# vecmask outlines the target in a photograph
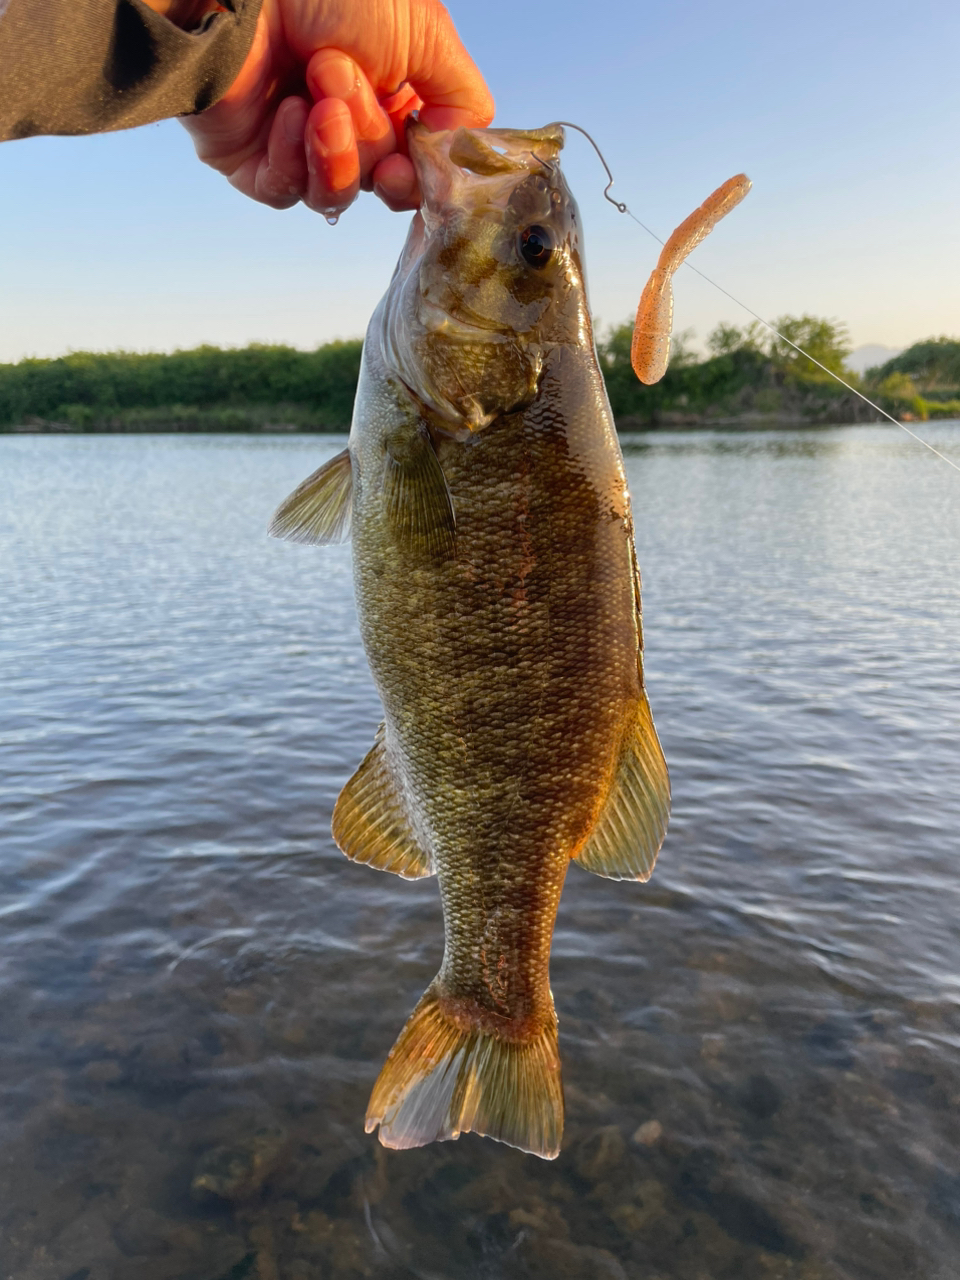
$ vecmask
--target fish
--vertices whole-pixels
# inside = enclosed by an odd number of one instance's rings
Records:
[[[412,1148],[472,1131],[550,1160],[560,1151],[565,1109],[549,959],[557,909],[569,864],[611,879],[648,880],[667,829],[671,786],[644,685],[640,582],[631,507],[621,453],[596,353],[585,282],[580,214],[559,166],[563,128],[430,131],[414,123],[407,140],[423,197],[391,282],[368,326],[348,447],[302,483],[274,514],[273,535],[320,545],[350,539],[361,637],[385,713],[374,744],[336,801],[331,832],[346,857],[409,879],[438,876],[446,939],[440,971],[409,1016],[372,1090],[365,1125],[388,1148]]]

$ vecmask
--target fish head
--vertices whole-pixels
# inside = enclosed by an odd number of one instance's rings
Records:
[[[387,369],[403,381],[439,429],[462,439],[506,413],[519,411],[535,398],[546,351],[553,345],[592,343],[580,252],[578,209],[560,171],[557,158],[565,137],[559,124],[531,131],[463,128],[433,133],[414,121],[407,136],[422,195],[422,206],[415,218],[380,316],[381,349]]]

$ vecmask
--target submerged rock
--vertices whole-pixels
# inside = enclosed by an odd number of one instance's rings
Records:
[[[154,1210],[146,1206],[141,1206],[124,1217],[114,1230],[114,1239],[124,1254],[130,1256],[166,1254],[171,1251],[172,1245],[170,1238],[170,1223]]]
[[[627,1280],[626,1273],[622,1265],[614,1255],[605,1249],[563,1241],[554,1241],[537,1238],[521,1240],[518,1252],[525,1267],[525,1273],[533,1280]]]
[[[632,1140],[635,1144],[643,1146],[653,1146],[659,1141],[663,1134],[663,1128],[660,1122],[654,1118],[640,1125],[632,1135]]]
[[[577,1174],[587,1182],[595,1184],[607,1179],[623,1165],[627,1154],[627,1144],[619,1128],[614,1124],[599,1129],[583,1142],[576,1151],[574,1157],[574,1167]]]
[[[195,1196],[212,1195],[231,1201],[243,1201],[254,1195],[279,1166],[286,1149],[288,1135],[284,1128],[278,1126],[259,1129],[248,1138],[231,1145],[214,1148],[202,1156],[191,1184],[191,1190]]]

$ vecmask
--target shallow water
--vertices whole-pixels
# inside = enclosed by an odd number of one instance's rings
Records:
[[[394,1036],[439,963],[443,936],[435,881],[408,883],[346,862],[327,834],[336,793],[371,742],[379,711],[359,643],[350,590],[349,552],[270,543],[263,532],[272,507],[343,442],[327,437],[0,437],[0,1276],[8,1280],[310,1280],[568,1277],[578,1280],[948,1280],[960,1250],[959,750],[960,746],[960,478],[890,426],[765,433],[651,433],[625,441],[643,573],[648,686],[675,788],[673,825],[649,885],[609,883],[572,868],[560,909],[552,967],[569,1108],[563,1153],[551,1164],[473,1136],[409,1153],[386,1152],[362,1130],[367,1094]],[[929,439],[960,461],[960,424],[924,424]]]

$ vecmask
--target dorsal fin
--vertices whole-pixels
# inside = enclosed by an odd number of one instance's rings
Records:
[[[667,828],[670,803],[670,789],[667,768],[653,723],[646,695],[642,694],[634,725],[624,738],[614,780],[594,831],[575,859],[584,869],[611,879],[649,880]]]
[[[349,538],[352,509],[352,473],[349,449],[344,449],[302,482],[274,513],[268,530],[270,536],[301,543],[324,545],[343,542]]]
[[[334,808],[332,830],[337,845],[351,859],[411,879],[421,878],[433,874],[434,869],[428,856],[423,851],[411,827],[405,803],[398,789],[385,752],[384,727],[381,723],[374,745],[343,789]]]

